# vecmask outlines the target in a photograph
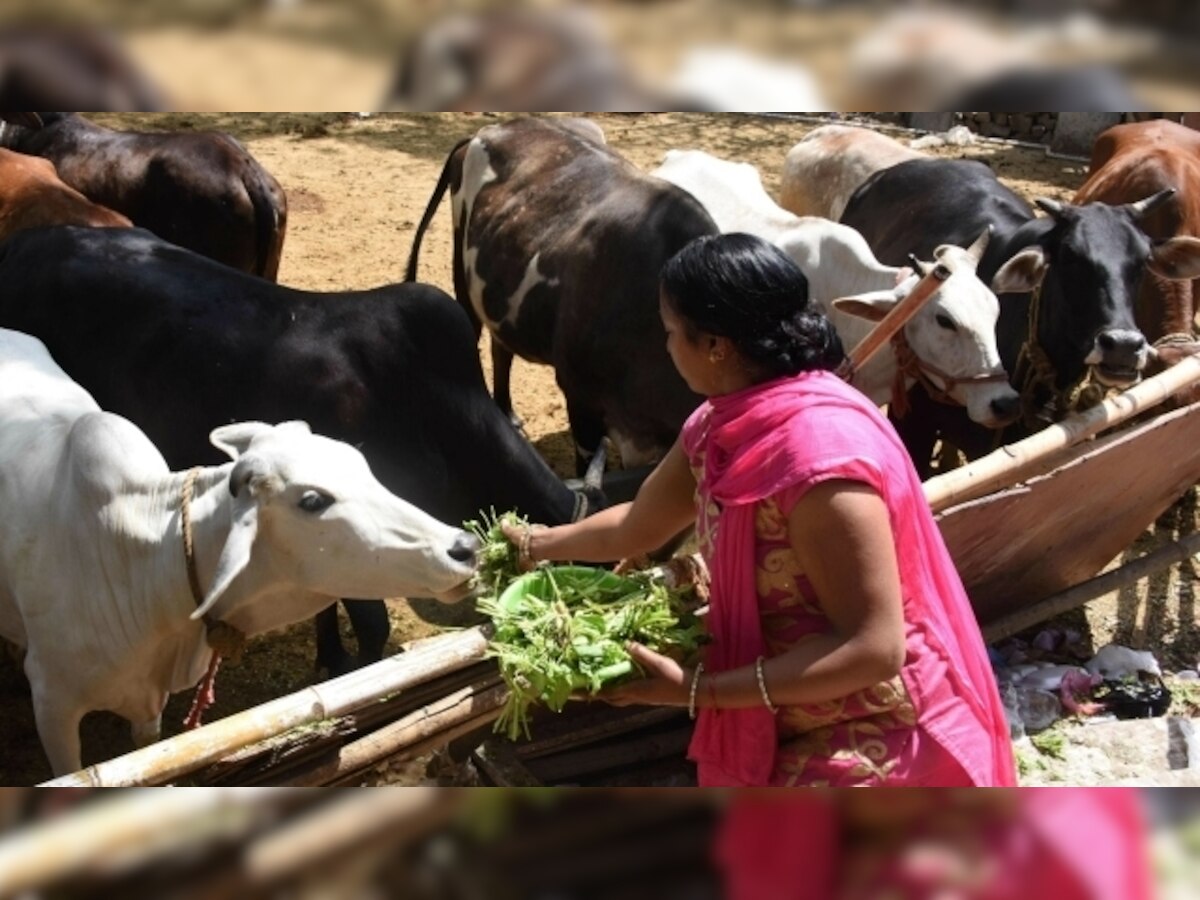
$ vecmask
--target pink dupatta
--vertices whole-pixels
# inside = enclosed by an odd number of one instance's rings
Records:
[[[755,503],[791,486],[807,488],[832,477],[866,481],[885,498],[895,535],[907,621],[920,623],[924,637],[946,661],[960,683],[958,699],[966,710],[944,716],[947,721],[918,721],[956,758],[977,785],[1013,785],[1016,781],[1008,730],[994,680],[970,604],[923,496],[920,480],[893,428],[869,399],[830,372],[811,372],[758,385],[704,402],[683,426],[683,447],[694,464],[703,450],[703,492],[721,507],[711,559],[712,599],[708,621],[712,639],[705,666],[713,673],[752,664],[765,650],[754,573]],[[774,768],[777,740],[775,717],[763,707],[738,710],[700,710],[688,756],[698,764],[701,786],[766,785]],[[922,679],[906,672],[905,681],[920,713],[923,703]]]

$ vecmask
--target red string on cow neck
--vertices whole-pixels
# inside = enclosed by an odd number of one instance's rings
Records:
[[[200,726],[203,712],[215,702],[215,679],[222,655],[214,652],[207,670],[198,687],[190,709],[184,721],[183,726],[185,730],[192,730]]]

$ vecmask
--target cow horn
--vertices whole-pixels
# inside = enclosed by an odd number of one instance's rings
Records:
[[[927,276],[933,271],[934,265],[931,263],[927,263],[918,259],[915,254],[908,254],[909,264],[918,275],[923,278]]]
[[[1048,198],[1036,198],[1034,202],[1038,207],[1051,216],[1057,218],[1061,216],[1065,210],[1064,204],[1058,201]]]
[[[602,438],[600,443],[589,462],[584,477],[584,487],[596,490],[601,490],[603,474],[605,470],[607,453],[607,438]]]
[[[1165,188],[1137,202],[1127,204],[1127,208],[1134,219],[1138,220],[1164,203],[1176,193],[1175,188]]]
[[[972,244],[967,249],[967,253],[978,263],[982,258],[988,246],[993,230],[993,226],[989,223],[986,228]]]

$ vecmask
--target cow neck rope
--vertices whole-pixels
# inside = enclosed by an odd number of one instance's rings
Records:
[[[1039,409],[1035,406],[1037,389],[1044,387],[1049,391],[1053,408],[1053,419],[1058,420],[1068,414],[1096,406],[1103,400],[1108,389],[1093,380],[1091,368],[1066,392],[1056,390],[1057,370],[1037,340],[1042,283],[1031,294],[1028,316],[1027,336],[1020,349],[1014,373],[1021,400],[1023,423],[1032,430],[1039,427]]]
[[[215,701],[215,679],[222,656],[229,656],[236,663],[241,657],[246,638],[242,632],[233,626],[205,614],[204,618],[207,642],[213,653],[207,670],[200,683],[184,723],[185,731],[200,726],[202,713]],[[198,467],[187,471],[181,491],[181,522],[183,546],[188,580],[193,599],[198,608],[202,603],[204,596],[200,586],[194,551],[194,535],[191,518],[191,505],[196,481],[201,471]]]
[[[910,410],[906,381],[909,376],[921,384],[932,399],[945,405],[962,406],[961,402],[952,397],[950,393],[957,384],[975,384],[1008,380],[1008,374],[1002,371],[965,377],[956,377],[921,359],[911,347],[902,328],[892,337],[891,341],[898,368],[893,381],[889,410],[896,419],[903,418]],[[943,381],[941,387],[931,379],[931,375]]]

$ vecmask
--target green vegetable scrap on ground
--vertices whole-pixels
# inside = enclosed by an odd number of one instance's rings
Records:
[[[618,575],[598,567],[544,565],[515,579],[508,575],[510,543],[499,530],[499,522],[518,521],[506,514],[475,533],[483,539],[477,608],[490,617],[495,628],[488,654],[497,659],[509,696],[495,727],[513,739],[529,735],[529,710],[537,702],[559,712],[574,693],[595,694],[604,688],[641,675],[625,647],[629,640],[686,661],[704,640],[703,628],[687,608],[688,588],[671,589],[652,571]],[[497,538],[505,547],[490,546]],[[514,550],[511,571],[516,571]]]

